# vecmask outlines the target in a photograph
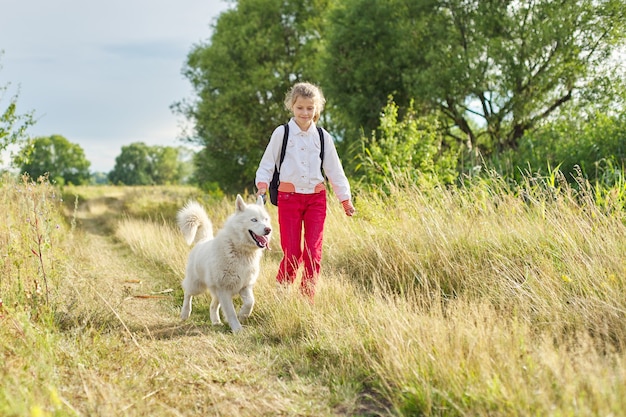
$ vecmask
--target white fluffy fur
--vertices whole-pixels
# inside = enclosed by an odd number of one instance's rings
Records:
[[[188,245],[190,245],[196,241],[200,241],[213,238],[212,224],[205,211],[201,205],[195,201],[191,201],[186,204],[186,206],[177,213],[177,221],[179,226]]]
[[[210,308],[210,318],[213,325],[221,324],[219,309],[221,307],[232,331],[237,333],[242,327],[240,321],[244,321],[251,314],[254,304],[253,288],[259,273],[262,249],[268,247],[272,229],[269,216],[264,207],[262,198],[258,198],[256,204],[246,204],[240,195],[237,195],[234,214],[226,221],[223,227],[213,239],[212,225],[204,209],[196,202],[190,202],[177,213],[177,222],[188,244],[197,242],[190,253],[182,286],[184,291],[184,299],[181,315],[181,319],[188,319],[192,309],[192,297],[203,293],[208,290],[212,297]],[[237,315],[232,298],[238,294],[242,297],[242,307]]]

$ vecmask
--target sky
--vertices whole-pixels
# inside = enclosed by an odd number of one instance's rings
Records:
[[[190,82],[181,74],[187,55],[195,45],[209,41],[213,25],[220,14],[233,4],[224,0],[111,0],[94,2],[82,0],[2,0],[0,14],[0,88],[7,87],[7,91],[0,90],[0,111],[4,111],[10,98],[17,94],[18,114],[24,114],[32,111],[37,122],[27,132],[30,137],[62,135],[70,142],[81,146],[90,162],[92,172],[110,172],[123,146],[137,141],[152,146],[180,146],[185,144],[181,139],[186,122],[183,117],[172,112],[169,107],[176,102],[194,97]]]

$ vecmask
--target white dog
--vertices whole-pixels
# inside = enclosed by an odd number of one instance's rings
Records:
[[[268,249],[272,230],[269,216],[264,206],[263,200],[260,196],[255,204],[246,204],[240,195],[236,195],[236,212],[225,223],[223,227],[213,239],[212,225],[204,209],[196,202],[190,201],[177,213],[177,222],[188,244],[196,243],[190,253],[182,286],[184,291],[184,300],[181,315],[182,320],[189,318],[192,308],[192,297],[200,294],[208,290],[212,297],[210,308],[210,318],[213,325],[221,324],[219,312],[220,305],[232,331],[237,332],[242,329],[241,322],[251,315],[254,303],[253,287],[259,274],[262,249]],[[235,311],[233,298],[238,293],[242,299],[242,305],[238,315]]]

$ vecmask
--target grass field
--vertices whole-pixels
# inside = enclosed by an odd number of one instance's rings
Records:
[[[208,318],[208,296],[198,298],[189,321],[178,320],[183,295],[180,286],[188,249],[174,224],[175,212],[190,198],[197,198],[206,208],[217,230],[234,208],[234,198],[213,199],[190,187],[65,187],[62,191],[43,181],[18,180],[4,176],[0,186],[0,416],[615,416],[626,415],[626,215],[620,198],[598,200],[589,186],[577,191],[567,185],[536,179],[515,190],[496,178],[475,181],[467,187],[423,190],[413,186],[391,186],[391,196],[359,195],[356,201],[357,216],[347,219],[336,200],[330,200],[325,236],[323,272],[313,306],[295,292],[280,291],[273,282],[281,255],[278,232],[263,258],[254,312],[241,333],[232,335],[227,326],[213,327]],[[268,207],[277,230],[276,208]],[[616,190],[602,195],[623,195],[626,190]]]

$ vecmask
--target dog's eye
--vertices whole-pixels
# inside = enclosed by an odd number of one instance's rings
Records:
[[[251,221],[254,222],[258,222],[257,218],[252,218]]]

